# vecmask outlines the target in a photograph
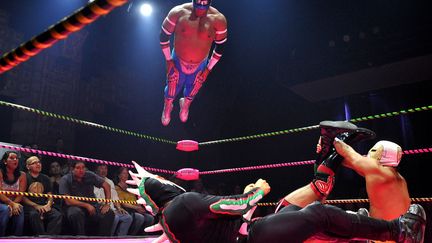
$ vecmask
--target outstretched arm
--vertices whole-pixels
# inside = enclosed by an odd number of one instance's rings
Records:
[[[245,214],[261,200],[264,196],[270,192],[270,187],[266,181],[260,178],[255,184],[248,185],[245,189],[245,193],[240,195],[226,196],[223,197],[219,200],[215,202],[210,205],[210,209],[213,213],[220,214],[237,215],[241,215]]]
[[[215,35],[214,41],[215,43],[215,47],[212,54],[207,66],[208,71],[211,71],[216,64],[220,59],[223,53],[226,41],[227,41],[227,23],[226,19],[224,15],[220,14],[216,19],[214,23]]]
[[[160,42],[161,48],[167,62],[171,61],[171,60],[170,37],[175,30],[175,27],[177,23],[177,21],[181,13],[181,6],[177,6],[170,10],[170,11],[164,20],[161,27],[160,38]]]
[[[344,142],[338,139],[335,139],[334,144],[335,150],[336,148],[337,153],[344,157],[343,165],[354,170],[360,175],[364,177],[367,173],[367,175],[381,173],[375,159],[370,158],[362,156],[357,152],[350,146]]]

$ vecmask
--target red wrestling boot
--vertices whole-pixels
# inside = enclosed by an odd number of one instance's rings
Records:
[[[172,108],[173,110],[173,99],[167,99],[167,97],[164,101],[164,106],[162,114],[161,121],[164,126],[166,126],[170,123]]]
[[[188,119],[189,108],[192,101],[192,99],[186,98],[180,98],[179,102],[180,106],[180,111],[179,115],[180,119],[182,122],[186,122]]]

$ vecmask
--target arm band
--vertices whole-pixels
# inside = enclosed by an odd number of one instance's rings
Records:
[[[163,28],[163,27],[162,25],[162,29],[160,33],[160,44],[163,45],[169,44],[170,38],[172,33],[171,33]]]
[[[167,46],[163,46],[162,49],[162,51],[167,62],[168,61],[172,59],[171,56],[171,52],[169,44]]]
[[[163,53],[166,60],[171,60],[170,40],[171,33],[168,31],[162,26],[162,29],[160,33],[160,43],[162,50]]]
[[[207,68],[211,71],[216,64],[220,59],[222,55],[227,38],[224,39],[219,41],[215,41],[215,47],[212,55],[208,63]]]

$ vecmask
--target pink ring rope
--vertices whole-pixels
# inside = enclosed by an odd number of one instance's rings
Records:
[[[255,170],[266,169],[275,168],[286,167],[303,165],[314,164],[315,160],[309,160],[305,161],[289,162],[284,163],[274,164],[261,165],[257,166],[252,166],[236,168],[227,169],[223,169],[211,171],[204,171],[198,173],[201,175],[215,174],[226,173],[237,172]]]
[[[116,166],[130,168],[135,168],[132,164],[128,164],[117,162],[102,160],[77,156],[58,153],[52,152],[33,149],[18,147],[9,145],[1,144],[0,143],[0,147],[12,150],[30,153],[34,153],[47,156],[63,158],[68,159],[88,162]],[[148,167],[142,167],[145,169],[149,171],[162,173],[169,174],[174,174],[177,172],[173,171],[167,170]]]
[[[52,152],[33,149],[25,148],[2,144],[0,144],[0,147],[13,150],[31,153],[35,153],[48,156],[82,161],[103,164],[123,167],[130,168],[134,168],[134,165],[117,162],[96,159],[64,154]],[[305,165],[309,165],[314,164],[315,160],[304,160],[306,161],[286,162],[287,163],[270,164],[254,166],[243,167],[224,169],[209,171],[200,171],[199,174],[202,175],[206,175],[238,172],[255,170],[268,169],[296,166]],[[432,152],[432,148],[423,148],[419,149],[406,150],[402,153],[408,155],[417,154],[428,153]],[[175,174],[178,172],[174,171],[161,169],[148,167],[143,167],[144,169],[153,172],[169,174]]]
[[[217,174],[224,173],[228,173],[246,171],[255,170],[266,169],[275,168],[286,167],[304,165],[314,164],[315,160],[308,160],[304,161],[290,162],[285,163],[273,164],[269,164],[256,166],[240,167],[238,168],[224,169],[209,171],[202,171],[198,173],[201,175]],[[415,154],[428,153],[432,152],[432,148],[421,148],[423,149],[419,149],[407,150],[403,151],[403,154],[410,155]]]

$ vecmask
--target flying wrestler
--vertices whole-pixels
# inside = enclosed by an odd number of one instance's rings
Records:
[[[168,125],[171,119],[171,112],[173,108],[173,100],[183,88],[183,97],[179,99],[180,111],[180,120],[185,123],[188,118],[189,108],[192,101],[206,80],[209,74],[222,55],[227,37],[227,22],[223,14],[215,8],[211,6],[211,0],[192,0],[192,3],[185,3],[172,8],[162,23],[160,38],[161,48],[166,60],[167,84],[164,92],[164,108],[162,114],[161,121],[164,126]],[[171,52],[170,43],[171,34],[174,36],[173,50]],[[213,42],[215,46],[209,61],[208,58]]]

